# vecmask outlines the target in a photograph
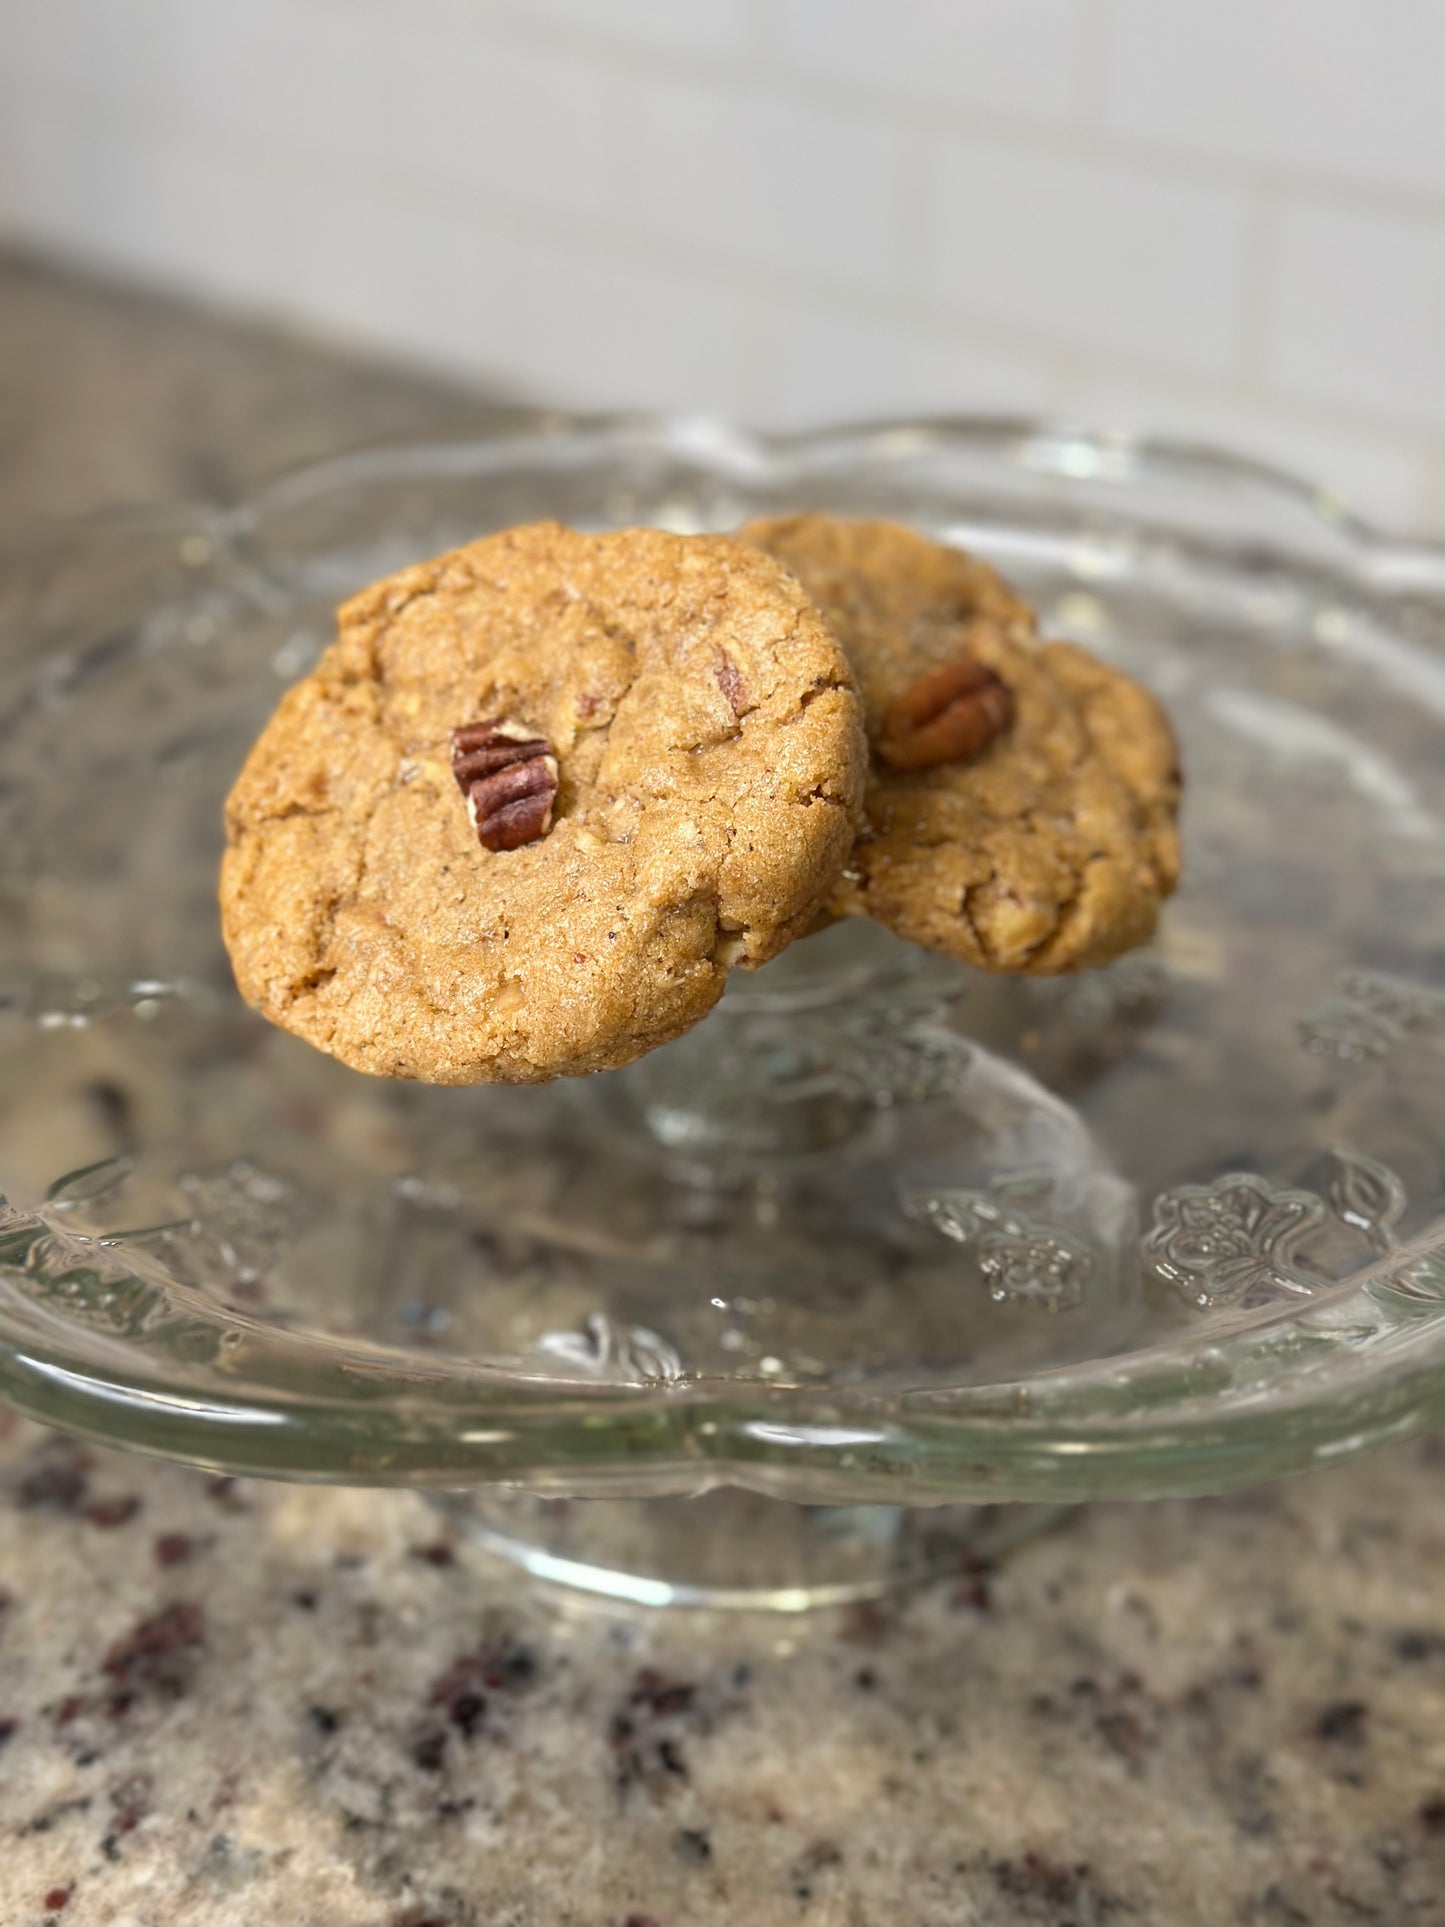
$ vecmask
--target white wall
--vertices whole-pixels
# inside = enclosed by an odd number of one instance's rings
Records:
[[[0,0],[0,226],[55,249],[360,338],[563,401],[694,407],[774,426],[891,410],[1042,409],[1225,440],[1319,476],[1375,517],[1409,528],[1445,530],[1445,0]]]

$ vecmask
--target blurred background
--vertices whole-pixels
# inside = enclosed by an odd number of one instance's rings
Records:
[[[1418,533],[1445,529],[1445,5],[1438,0],[405,0],[0,0],[0,240],[405,360],[497,395],[574,404],[695,409],[771,428],[898,411],[1048,411],[1107,425],[1181,432],[1261,454],[1322,481],[1372,518]]]

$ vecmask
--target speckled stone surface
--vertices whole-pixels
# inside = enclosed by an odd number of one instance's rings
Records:
[[[796,1621],[604,1612],[532,1585],[453,1536],[420,1497],[238,1485],[81,1447],[0,1415],[0,1924],[17,1927],[521,1927],[1096,1927],[1100,1923],[1281,1927],[1445,1922],[1445,1442],[1421,1442],[1332,1473],[1212,1502],[1089,1509],[992,1570],[973,1570],[900,1602]],[[0,513],[209,491],[223,496],[277,463],[387,431],[464,426],[487,406],[429,383],[0,256]]]
[[[0,1734],[0,1920],[77,1927],[675,1927],[940,1927],[1116,1923],[1406,1923],[1445,1919],[1445,1518],[1438,1503],[1445,1453],[1432,1445],[1249,1496],[1205,1503],[1096,1507],[1007,1561],[896,1603],[793,1621],[598,1611],[531,1584],[449,1535],[420,1497],[241,1485],[79,1448],[16,1424],[0,1448]]]
[[[390,435],[459,433],[498,422],[504,405],[411,370],[381,370],[352,353],[123,288],[104,280],[61,273],[31,257],[0,249],[0,526],[11,535],[16,517],[73,513],[112,504],[199,499],[225,503],[255,479],[280,468]]]

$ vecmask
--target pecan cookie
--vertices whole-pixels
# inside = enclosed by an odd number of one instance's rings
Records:
[[[1173,735],[1158,702],[1129,678],[1069,644],[1040,641],[1028,606],[984,563],[897,525],[806,515],[753,523],[740,533],[786,565],[830,619],[860,683],[873,755],[860,840],[833,901],[833,914],[870,914],[905,937],[990,970],[1049,974],[1101,964],[1148,938],[1178,874],[1178,767]]]
[[[758,965],[818,919],[853,844],[867,756],[858,697],[846,661],[825,622],[794,580],[762,551],[722,537],[685,538],[645,529],[593,536],[545,523],[487,537],[374,585],[341,607],[338,637],[313,673],[287,694],[250,755],[229,799],[221,894],[224,933],[242,995],[268,1018],[359,1070],[438,1083],[525,1082],[618,1066],[687,1029],[714,1005],[731,964]]]

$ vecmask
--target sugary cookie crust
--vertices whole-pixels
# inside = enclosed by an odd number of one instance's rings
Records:
[[[338,637],[313,673],[288,693],[252,751],[229,799],[221,894],[224,933],[243,996],[273,1021],[362,1071],[440,1083],[523,1082],[620,1065],[689,1028],[717,1001],[731,963],[758,965],[817,920],[853,844],[866,758],[858,697],[836,639],[798,586],[761,551],[722,537],[684,538],[646,529],[595,536],[541,523],[490,536],[372,586],[341,608]],[[523,849],[483,851],[450,767],[451,731],[484,718],[504,718],[548,739],[561,781],[549,833]]]
[[[1169,723],[1155,699],[1131,679],[1072,645],[1040,641],[1028,606],[983,563],[893,524],[806,515],[754,522],[740,533],[776,557],[796,576],[832,623],[859,680],[870,739],[876,746],[887,709],[903,689],[940,664],[971,653],[1007,682],[1015,703],[1011,727],[974,761],[899,773],[871,763],[860,839],[832,905],[833,914],[870,914],[905,937],[990,970],[1049,974],[1101,964],[1147,939],[1178,876],[1178,757]]]

